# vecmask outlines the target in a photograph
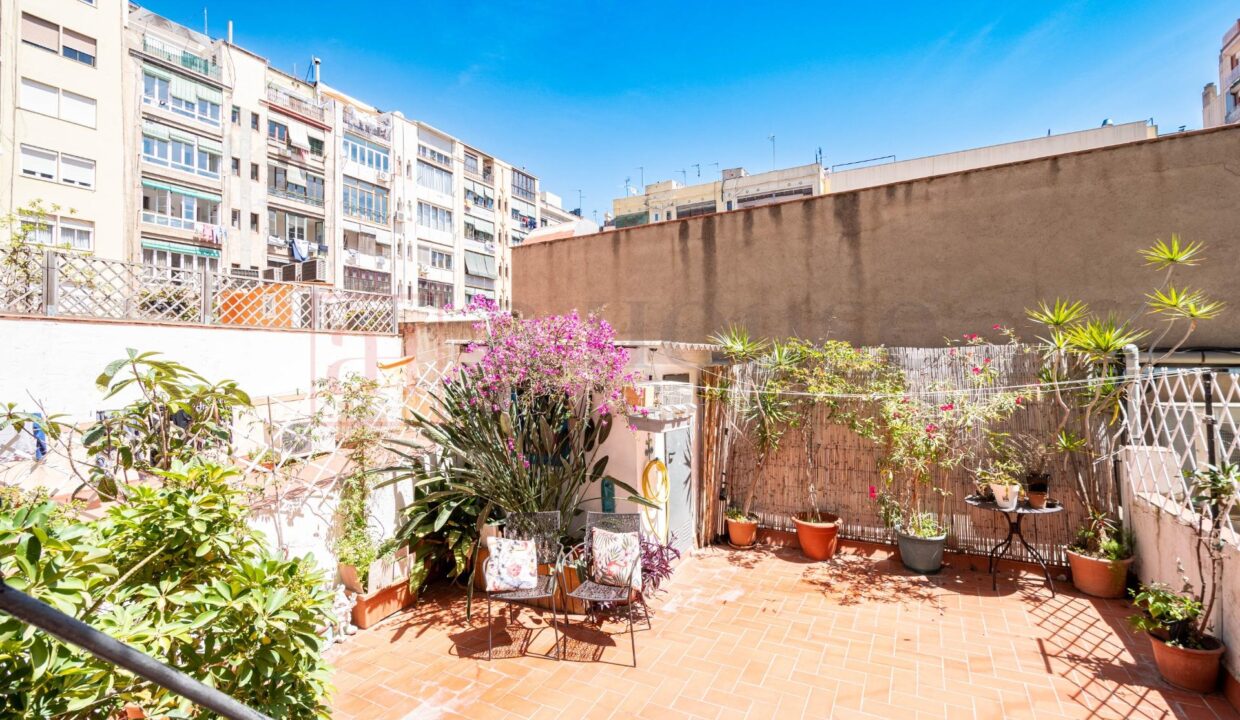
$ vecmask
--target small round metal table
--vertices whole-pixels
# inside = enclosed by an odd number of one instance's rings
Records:
[[[1013,510],[1003,510],[992,500],[987,500],[977,496],[969,496],[965,500],[968,505],[981,509],[1004,514],[1008,524],[1008,536],[990,549],[988,570],[992,577],[992,589],[997,590],[998,559],[1005,554],[1013,558],[1011,552],[1013,536],[1018,538],[1023,546],[1043,569],[1046,582],[1054,598],[1055,587],[1045,560],[1023,537],[1021,523],[1025,516],[1049,515],[1062,512],[1063,506],[1058,504],[1053,507],[1033,508],[1022,502]]]

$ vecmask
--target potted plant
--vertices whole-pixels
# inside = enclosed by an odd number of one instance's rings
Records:
[[[811,483],[809,488],[812,510],[796,514],[792,517],[796,530],[799,545],[803,553],[811,560],[820,561],[831,559],[836,553],[838,541],[839,516],[830,513],[822,512],[819,507],[815,485]]]
[[[756,541],[758,522],[757,516],[751,513],[746,513],[738,507],[729,507],[725,514],[729,542],[733,547],[742,548],[754,545]]]
[[[1051,477],[1049,472],[1051,453],[1050,447],[1036,435],[1025,433],[1012,435],[1008,443],[1013,459],[1023,468],[1027,502],[1031,508],[1038,509],[1046,508]]]
[[[1213,692],[1218,685],[1220,662],[1225,649],[1221,642],[1206,633],[1203,627],[1206,621],[1202,604],[1193,593],[1190,585],[1186,585],[1183,591],[1178,593],[1163,583],[1143,584],[1138,591],[1133,591],[1134,605],[1142,611],[1128,618],[1134,629],[1145,632],[1149,638],[1160,675],[1171,684],[1187,690],[1203,693]]]
[[[1222,463],[1201,468],[1193,474],[1193,501],[1198,519],[1193,527],[1195,532],[1197,569],[1201,582],[1200,592],[1195,592],[1186,577],[1182,592],[1176,593],[1165,585],[1155,584],[1144,585],[1134,595],[1134,603],[1142,612],[1129,618],[1134,627],[1148,633],[1160,674],[1169,683],[1188,690],[1205,693],[1217,689],[1220,663],[1225,647],[1221,641],[1209,634],[1218,591],[1222,578],[1225,543],[1222,536],[1225,523],[1217,521],[1229,516],[1237,501],[1240,488],[1240,464]]]
[[[947,535],[946,530],[933,513],[917,510],[907,512],[889,491],[877,495],[881,516],[885,525],[895,533],[901,562],[909,569],[921,573],[935,573],[941,568],[944,548]]]
[[[1109,515],[1099,512],[1093,512],[1088,523],[1079,530],[1076,542],[1067,548],[1067,552],[1073,585],[1082,592],[1099,598],[1116,598],[1124,596],[1129,568],[1133,561],[1133,545],[1131,534],[1121,529]]]

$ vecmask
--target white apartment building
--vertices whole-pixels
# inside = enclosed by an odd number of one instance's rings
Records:
[[[125,6],[103,0],[15,0],[0,5],[0,118],[0,209],[6,215],[40,201],[47,216],[29,234],[30,241],[119,257],[127,256],[127,217],[122,197],[130,176],[122,140],[126,124],[122,88]]]
[[[559,195],[546,191],[540,191],[539,196],[539,227],[547,227],[576,222],[581,219],[580,215],[564,209],[562,199]],[[578,208],[577,213],[582,212]]]
[[[1208,128],[1240,121],[1240,20],[1236,20],[1228,29],[1222,37],[1218,66],[1218,83],[1207,83],[1202,92],[1203,118],[1203,127]]]
[[[376,107],[320,82],[317,60],[304,80],[272,67],[265,58],[232,43],[231,36],[216,40],[132,4],[110,0],[27,0],[0,6],[0,69],[0,105],[16,109],[0,115],[0,207],[17,209],[38,199],[53,209],[30,239],[110,258],[164,266],[170,274],[208,271],[242,277],[331,284],[349,290],[400,295],[403,307],[427,317],[445,317],[444,306],[462,307],[479,294],[509,306],[509,249],[541,224],[538,178],[431,126]]]

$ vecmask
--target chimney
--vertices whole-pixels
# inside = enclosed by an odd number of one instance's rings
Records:
[[[320,72],[321,60],[316,57],[312,57],[313,69],[313,81],[314,85],[318,85],[320,81]]]
[[[234,25],[232,20],[229,20],[227,24],[227,41],[229,45],[232,45],[234,36],[233,29]]]

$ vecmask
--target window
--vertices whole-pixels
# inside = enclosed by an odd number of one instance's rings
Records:
[[[418,150],[419,156],[430,160],[439,164],[450,167],[452,163],[449,155],[424,145],[419,145]]]
[[[60,117],[64,120],[89,127],[96,127],[96,112],[97,102],[93,99],[64,90],[61,95]]]
[[[219,268],[218,251],[164,243],[158,243],[162,246],[168,246],[184,248],[185,252],[163,247],[144,247],[149,243],[156,244],[150,241],[144,241],[143,256],[143,264],[166,270],[170,276],[172,270],[183,271],[203,271],[218,272]],[[213,256],[202,253],[217,253]],[[178,278],[183,276],[178,272]]]
[[[308,173],[296,166],[288,166],[268,164],[267,183],[268,193],[279,197],[283,197],[320,206],[324,205],[325,183],[323,178]]]
[[[251,163],[251,167],[250,174],[251,180],[255,181],[259,181],[259,165],[256,163]]]
[[[241,214],[239,209],[231,209],[231,225],[235,228],[240,228],[240,218]]]
[[[347,160],[383,172],[388,172],[390,159],[388,149],[352,134],[345,133],[342,140],[342,151]]]
[[[495,228],[493,223],[487,221],[466,216],[464,226],[464,232],[466,239],[482,243],[490,243],[494,242],[495,234]]]
[[[52,180],[56,179],[57,159],[57,153],[51,152],[22,144],[20,151],[21,161],[21,170],[23,174],[41,179]]]
[[[269,119],[268,124],[268,137],[277,141],[281,144],[288,144],[288,126]]]
[[[454,291],[454,285],[422,279],[418,280],[418,304],[422,307],[442,308],[452,304]]]
[[[59,92],[57,88],[28,79],[22,78],[19,103],[22,108],[28,110],[55,117],[59,117]]]
[[[388,217],[388,190],[354,178],[345,176],[343,196],[344,212],[349,215],[369,220],[377,223],[386,224]]]
[[[451,232],[453,230],[452,211],[419,201],[417,209],[417,225],[436,230]]]
[[[252,231],[257,232],[259,229],[259,215],[256,213],[250,213],[250,227]]]
[[[533,177],[514,169],[512,175],[512,190],[514,195],[533,201],[536,197],[536,179]]]
[[[95,184],[95,161],[62,154],[61,161],[61,181],[68,184],[89,188],[93,188]]]
[[[153,122],[145,122],[143,128],[143,159],[147,162],[215,179],[220,178],[222,155],[222,146],[214,140],[203,138]]]
[[[218,195],[149,180],[142,180],[142,222],[173,228],[203,231],[218,225],[221,199]],[[218,242],[219,234],[213,232],[210,237]]]
[[[309,137],[309,153],[318,157],[323,157],[325,148],[324,145],[324,140],[319,138]]]
[[[93,224],[88,222],[61,218],[59,228],[59,242],[76,250],[89,251],[93,248],[93,242],[94,228]]]
[[[240,159],[234,156],[231,160],[231,165],[232,175],[238,177],[240,176]]]
[[[464,167],[467,172],[475,174],[475,175],[480,174],[479,164],[479,160],[478,156],[467,152],[464,156]]]
[[[232,124],[236,125],[240,125],[240,119],[241,111],[239,107],[234,104],[231,109],[231,120]]]
[[[58,52],[60,48],[60,26],[24,12],[21,17],[22,21],[21,37],[23,42],[54,52]]]
[[[93,67],[97,53],[97,47],[95,39],[68,29],[63,29],[62,55],[68,58]]]
[[[453,255],[451,252],[443,251],[423,246],[418,248],[418,259],[420,263],[429,267],[437,269],[450,270],[453,268]]]
[[[220,126],[222,93],[218,88],[207,86],[151,65],[144,65],[143,78],[143,103],[162,108],[209,125],[216,127]]]
[[[417,165],[419,185],[432,190],[451,195],[453,191],[453,180],[452,173],[423,161],[418,161]]]
[[[251,128],[255,131],[259,130],[260,124],[260,119],[258,113],[252,111],[251,116]]]

